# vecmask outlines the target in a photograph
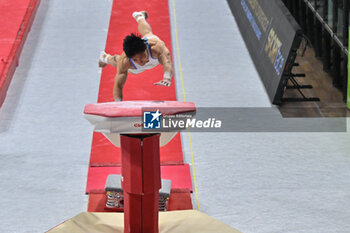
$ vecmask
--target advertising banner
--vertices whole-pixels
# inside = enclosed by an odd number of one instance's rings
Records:
[[[302,32],[301,29],[281,0],[227,0],[229,5],[238,25],[243,38],[246,44],[252,59],[261,78],[272,103],[277,104],[281,103],[284,90],[296,56],[296,51],[300,44]]]

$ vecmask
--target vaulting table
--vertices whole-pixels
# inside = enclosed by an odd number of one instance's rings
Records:
[[[177,128],[162,128],[159,124],[163,116],[174,116],[180,114],[188,114],[192,116],[195,114],[196,110],[195,104],[190,102],[166,101],[122,101],[120,102],[114,102],[90,104],[86,105],[84,111],[84,116],[94,127],[94,131],[101,133],[116,146],[121,148],[121,180],[124,193],[124,233],[158,233],[158,214],[159,192],[161,186],[160,163],[160,156],[159,147],[167,144],[176,134],[180,130]]]

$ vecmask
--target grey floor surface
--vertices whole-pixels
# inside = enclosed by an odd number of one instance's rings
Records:
[[[349,133],[293,133],[289,132],[271,133],[236,133],[191,133],[192,144],[200,210],[228,224],[245,233],[350,233],[350,156]],[[175,0],[175,4],[179,44],[179,48],[173,42],[174,60],[176,68],[176,82],[179,100],[184,98],[180,80],[178,57],[176,51],[179,49],[186,96],[186,100],[195,102],[199,107],[271,107],[270,102],[256,71],[226,1],[202,0]],[[182,133],[184,153],[187,162],[192,163],[188,133]],[[170,0],[172,24],[172,37],[175,42],[173,0]],[[198,205],[194,200],[194,206]]]
[[[87,198],[84,194],[91,145],[92,129],[82,115],[83,105],[96,101],[100,74],[96,64],[96,57],[105,44],[112,0],[74,0],[43,0],[23,51],[20,62],[10,87],[6,101],[0,111],[0,232],[42,232],[87,209]],[[195,166],[200,210],[220,220],[245,233],[350,233],[350,155],[349,133],[234,133],[191,133],[194,160],[192,164],[188,133],[182,133],[185,160]],[[180,76],[177,50],[179,49],[183,73],[186,100],[195,102],[199,107],[272,107],[248,53],[233,17],[225,0],[169,0],[174,62],[176,69],[176,84],[179,101],[184,98]],[[175,27],[173,1],[175,2],[179,47],[175,44]]]
[[[112,1],[106,0],[95,1],[91,0],[42,0],[33,25],[24,47],[20,61],[9,89],[7,98],[0,112],[0,232],[15,233],[43,232],[87,209],[87,198],[85,190],[92,136],[92,129],[90,125],[83,117],[84,104],[96,102],[99,84],[100,74],[97,65],[97,58],[100,51],[104,50]]]

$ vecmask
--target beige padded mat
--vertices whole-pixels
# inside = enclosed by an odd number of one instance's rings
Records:
[[[183,211],[179,211],[159,212],[159,233],[219,233],[240,233],[240,232],[221,222],[207,215],[195,210],[187,210]],[[51,233],[101,233],[123,233],[123,213],[101,213],[83,212],[49,231]]]

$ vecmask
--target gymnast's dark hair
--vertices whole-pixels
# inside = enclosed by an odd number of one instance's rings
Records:
[[[144,52],[146,49],[146,45],[144,40],[137,34],[132,33],[131,35],[126,36],[123,42],[123,50],[127,56],[127,57],[131,58],[137,54],[140,53]]]

